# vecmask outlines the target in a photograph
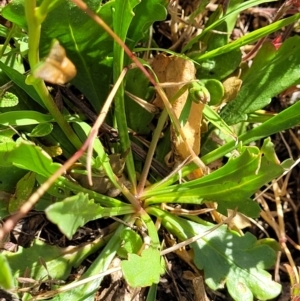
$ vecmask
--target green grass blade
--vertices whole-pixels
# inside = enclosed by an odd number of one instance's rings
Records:
[[[299,124],[300,122],[300,102],[296,102],[295,104],[278,114],[259,126],[253,129],[238,137],[238,141],[243,143],[245,145],[271,135],[278,132],[288,129]],[[202,161],[206,164],[214,161],[219,158],[220,158],[236,148],[236,142],[232,141],[202,157]]]
[[[235,9],[231,11],[223,17],[209,26],[204,29],[201,33],[201,34],[190,40],[185,47],[184,46],[183,52],[187,51],[192,45],[199,41],[201,37],[205,35],[208,31],[210,31],[218,26],[228,18],[237,14],[240,12],[245,10],[256,5],[258,5],[262,3],[272,2],[272,0],[266,0],[268,1],[262,0],[252,0],[244,2]]]
[[[297,21],[300,17],[300,13],[299,13],[285,19],[281,20],[259,29],[246,35],[231,43],[203,54],[193,54],[189,55],[193,60],[200,61],[208,59],[228,52],[232,51],[245,45],[247,45],[256,41],[263,37],[264,37],[292,23]]]

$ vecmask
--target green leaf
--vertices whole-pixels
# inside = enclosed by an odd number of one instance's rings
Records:
[[[154,283],[158,283],[160,276],[164,271],[163,266],[162,268],[160,253],[158,249],[151,247],[145,250],[141,253],[141,257],[135,254],[129,254],[128,259],[123,261],[121,265],[125,280],[126,280],[131,287],[143,287],[150,286]]]
[[[89,195],[89,199],[94,199],[96,202],[105,207],[116,207],[121,208],[126,206],[131,207],[130,205],[121,201],[105,195],[100,194],[92,190],[84,188],[73,181],[67,178],[60,176],[51,187],[47,192],[52,195],[59,199],[61,199],[81,192]],[[46,181],[47,179],[46,177],[42,177],[37,175],[37,180],[40,184]]]
[[[266,121],[262,124],[250,130],[243,134],[238,137],[238,141],[243,143],[245,145],[258,140],[264,138],[273,134],[290,128],[299,124],[300,112],[300,102],[296,102],[291,106],[273,117]],[[228,143],[223,146],[218,148],[202,157],[202,161],[207,164],[229,153],[236,148],[236,143],[237,142],[233,141]]]
[[[156,295],[157,297],[157,284],[152,284],[151,287],[150,287],[148,292],[146,301],[153,301],[157,300]]]
[[[13,48],[8,44],[7,46],[6,44],[5,52],[2,54],[1,61],[2,62],[11,68],[12,68],[18,72],[23,73],[25,72],[25,69],[23,59],[19,52],[18,53],[18,49],[14,47]],[[11,31],[9,35],[10,36],[5,38],[9,38],[9,37],[12,38],[12,34],[11,36],[12,31],[16,32],[15,30],[11,29]],[[23,37],[25,36],[23,33]]]
[[[240,14],[238,13],[234,13],[236,14],[232,14],[229,18],[228,16],[225,21],[227,25],[227,32],[233,33],[232,32],[233,30],[236,25],[238,15]],[[243,0],[232,0],[228,5],[226,12],[228,13],[235,10],[237,7],[243,3]],[[255,6],[258,4],[252,4]],[[229,36],[228,37],[229,39]]]
[[[150,113],[130,98],[129,96],[125,95],[126,111],[126,116],[129,128],[142,135],[145,135],[149,133],[150,129],[149,125],[154,116],[154,115]],[[149,82],[145,75],[140,73],[142,72],[136,68],[128,71],[126,78],[126,90],[132,94],[145,100],[147,94],[149,91]]]
[[[257,203],[250,199],[251,195],[257,191],[262,186],[276,177],[283,173],[285,169],[280,165],[268,160],[256,147],[244,147],[241,154],[236,158],[231,158],[226,165],[208,175],[196,180],[181,184],[169,186],[162,188],[157,187],[144,193],[143,197],[147,205],[164,202],[173,203],[189,203],[198,204],[204,201],[214,201],[218,203],[218,211],[225,215],[227,214],[227,209],[233,209],[238,208],[239,211],[251,217],[258,216],[260,209]]]
[[[60,177],[55,182],[55,183],[51,185],[52,186],[47,189],[47,194],[53,196],[59,200],[65,199],[66,198],[72,195],[74,195],[73,191],[64,185],[62,184],[66,181],[68,181],[68,180],[62,177],[62,176]],[[39,185],[41,185],[49,179],[39,175],[36,176],[36,181],[37,181]],[[62,181],[59,179],[63,179]],[[52,201],[51,205],[53,203]]]
[[[229,232],[226,226],[222,226],[191,245],[194,251],[194,262],[198,268],[204,270],[205,282],[211,289],[215,290],[222,287],[225,283],[232,298],[237,301],[243,300],[246,301],[252,301],[254,297],[263,300],[272,299],[279,295],[281,291],[281,285],[273,281],[271,275],[264,270],[274,266],[276,259],[276,254],[271,248],[266,245],[258,245],[255,236],[247,232],[243,237],[240,237],[233,232]],[[206,227],[187,221],[192,227],[196,234],[203,232]]]
[[[0,36],[6,38],[9,31],[9,29],[3,25],[1,23],[0,28]]]
[[[82,275],[81,279],[84,279],[94,275],[98,275],[98,274],[107,270],[111,262],[115,256],[116,252],[120,245],[120,232],[124,229],[124,225],[120,225],[113,235],[109,240],[107,244],[98,257],[94,259],[91,265],[86,272]],[[59,294],[52,299],[54,301],[95,301],[95,295],[98,290],[103,277],[99,278],[99,276],[97,279],[75,288],[69,291]]]
[[[208,79],[210,80],[201,80],[201,81],[205,86],[209,92],[210,94],[210,100],[209,105],[218,105],[221,101],[224,94],[224,88],[221,82],[217,80],[213,79]]]
[[[124,205],[123,207],[113,208],[104,208],[94,203],[94,200],[89,200],[88,194],[78,193],[78,194],[67,198],[48,207],[45,211],[48,219],[58,226],[61,232],[71,239],[74,234],[80,226],[82,226],[88,222],[105,216],[110,216],[121,215],[130,213],[134,212],[132,206],[128,205]]]
[[[74,4],[70,2],[61,1],[61,5],[56,6],[48,13],[46,18],[42,25],[40,43],[41,57],[45,56],[49,51],[50,45],[53,39],[58,39],[61,44],[66,50],[68,58],[75,64],[77,71],[77,75],[72,82],[89,100],[96,111],[99,111],[109,92],[109,88],[112,71],[111,67],[112,63],[111,55],[113,46],[113,39],[97,24]],[[4,14],[7,19],[18,24],[23,28],[27,28],[24,10],[24,0],[16,0],[5,7]],[[102,1],[94,0],[89,0],[84,2],[94,11],[110,26],[112,23],[112,7],[115,1],[109,1],[103,5]],[[60,26],[56,26],[59,22]]]
[[[151,218],[147,213],[144,213],[140,216],[147,228],[149,241],[150,241],[150,246],[142,251],[141,256],[134,254],[128,254],[128,260],[124,260],[121,265],[124,276],[129,285],[133,287],[139,287],[150,286],[154,283],[158,283],[160,275],[165,272],[165,268],[162,259],[160,255],[160,246],[158,234],[157,230]]]
[[[283,43],[277,52],[274,47],[273,53],[269,54],[270,47],[266,46],[261,49],[258,55],[258,63],[254,60],[253,64],[247,74],[245,79],[243,79],[243,84],[237,98],[228,104],[221,113],[221,117],[230,125],[247,120],[247,114],[262,108],[270,102],[272,97],[278,94],[293,85],[299,82],[300,74],[299,63],[300,65],[300,58],[298,54],[300,51],[300,37],[294,36]],[[262,57],[267,57],[267,58],[264,64]]]
[[[281,285],[273,281],[270,274],[264,270],[274,266],[276,259],[276,252],[266,244],[260,244],[252,234],[248,233],[241,237],[235,232],[228,230],[226,225],[221,226],[216,229],[209,231],[213,226],[207,224],[201,224],[172,215],[152,206],[147,212],[160,218],[163,225],[170,232],[181,240],[186,240],[202,233],[204,235],[191,245],[194,252],[194,262],[199,269],[204,271],[205,281],[208,286],[214,290],[222,288],[226,285],[230,294],[235,301],[253,301],[253,297],[262,300],[274,299],[281,291]]]
[[[224,134],[229,136],[235,140],[236,141],[237,141],[237,137],[235,133],[232,129],[232,128],[227,125],[224,121],[210,106],[206,105],[205,106],[203,112],[203,114],[208,121],[210,122]]]
[[[107,176],[114,185],[117,188],[121,190],[121,189],[115,179],[114,171],[111,166],[109,158],[105,151],[105,150],[99,139],[96,139],[94,142],[93,147],[98,156],[97,156],[95,160],[92,160],[94,168],[103,168]],[[79,122],[74,122],[73,126],[76,133],[80,138],[83,142],[86,139],[90,132],[91,128],[87,123],[77,121]]]
[[[140,235],[131,229],[127,228],[129,229],[125,229],[121,232],[120,236],[123,241],[122,245],[119,249],[118,252],[118,256],[119,256],[123,258],[127,258],[128,254],[131,253],[136,253],[139,251],[143,244],[143,242],[140,236]]]
[[[115,10],[113,16],[113,25],[114,31],[125,44],[126,41],[126,37],[130,23],[131,23],[134,14],[132,9],[140,2],[137,0],[127,0],[125,1],[116,1],[114,6]],[[120,145],[119,149],[124,153],[130,148],[130,141],[128,133],[128,128],[125,109],[124,93],[125,91],[124,84],[124,80],[120,85],[118,89],[114,98],[115,109],[114,113],[114,117],[118,128],[120,140]],[[114,62],[113,67],[113,82],[116,83],[124,67],[124,56],[125,50],[114,40],[113,49]],[[133,187],[133,190],[135,190],[136,182],[136,176],[134,164],[133,156],[131,151],[129,151],[126,160],[126,164],[128,177]]]
[[[40,43],[41,51],[41,56],[46,55],[49,50],[52,39],[58,39],[60,43],[66,50],[68,58],[75,64],[77,71],[77,76],[71,81],[87,98],[97,113],[103,104],[109,92],[112,74],[112,60],[111,56],[113,45],[113,39],[96,23],[91,18],[72,3],[68,1],[60,5],[51,11],[42,25],[42,30]],[[110,1],[104,4],[96,0],[89,0],[84,2],[94,11],[110,26],[112,23],[112,7],[115,1]]]
[[[241,61],[241,54],[240,50],[236,50],[202,61],[194,60],[199,63],[199,67],[197,69],[196,77],[200,79],[202,78],[222,80],[235,71],[239,65]]]
[[[20,209],[21,206],[25,203],[32,193],[35,187],[35,173],[31,172],[29,172],[23,177],[19,180],[16,186],[16,190],[13,196],[10,200],[9,205],[9,213],[13,213]]]
[[[281,251],[281,247],[279,242],[271,238],[262,238],[264,239],[260,239],[257,241],[257,245],[261,244],[269,246],[271,248],[276,252],[280,252]]]
[[[28,135],[28,136],[33,137],[43,137],[48,135],[52,132],[53,128],[53,124],[49,123],[45,123],[41,124],[41,123],[34,127],[33,130]]]
[[[245,70],[241,75],[241,80],[244,81],[250,80],[251,82],[251,77],[255,76],[255,72],[261,73],[261,69],[263,68],[267,68],[270,63],[271,65],[273,61],[274,63],[274,58],[278,55],[279,51],[280,48],[276,49],[275,45],[270,41],[266,41],[261,47],[258,52],[255,56],[251,65],[251,68],[245,68]]]
[[[14,253],[3,250],[3,254],[9,262],[14,278],[24,276],[26,271],[30,271],[29,277],[36,280],[45,279],[48,275],[48,271],[53,280],[55,279],[65,280],[69,275],[72,267],[76,267],[88,256],[104,245],[105,241],[100,238],[92,243],[77,247],[72,246],[64,248],[59,248],[55,246],[48,245],[39,240],[35,240],[30,248],[24,248],[19,245],[18,251]],[[41,257],[47,266],[47,271],[40,262]]]
[[[220,80],[225,78],[236,70],[240,64],[242,58],[242,54],[240,49],[235,49],[231,51],[205,60],[195,60],[200,65],[195,65],[197,69],[197,78],[202,79],[218,79]],[[214,29],[218,32],[209,32],[203,37],[203,41],[206,46],[207,44],[207,52],[208,52],[228,44],[229,43],[228,38],[230,34],[226,23],[225,22]],[[219,32],[225,32],[229,35],[220,34]],[[236,17],[236,15],[232,15],[232,17]]]
[[[33,87],[34,86],[30,86],[25,83],[26,77],[26,76],[13,69],[13,68],[7,65],[0,61],[0,67],[11,80],[22,89],[34,100],[42,107],[40,108],[44,107],[43,103],[41,99]]]
[[[24,0],[15,0],[17,1],[13,1],[13,3],[9,3],[7,6],[3,8],[2,13],[4,17],[5,18],[10,21],[14,23],[23,28],[27,28],[26,20],[25,15],[24,4]]]
[[[0,287],[2,287],[6,289],[9,289],[13,287],[13,282],[14,284],[13,277],[8,260],[7,259],[4,255],[0,253],[0,264],[1,268],[0,277]]]
[[[148,0],[146,1],[142,1],[135,7],[134,12],[134,16],[130,24],[128,31],[128,36],[127,34],[130,49],[133,49],[138,42],[147,35],[147,32],[152,24],[156,21],[160,21],[165,20],[167,15],[167,11],[165,7],[166,1],[162,0]]]
[[[39,147],[30,142],[25,141],[21,139],[16,142],[9,142],[0,144],[0,166],[9,166],[13,165],[20,168],[35,172],[46,177],[48,177],[54,173],[61,165],[57,163],[53,163],[51,157],[44,151]]]
[[[0,116],[0,124],[6,126],[20,126],[37,124],[46,123],[53,121],[53,117],[49,115],[43,114],[36,111],[10,111],[12,112],[1,113]]]
[[[128,30],[131,22],[133,18],[134,14],[133,9],[141,2],[138,0],[122,0],[124,1],[116,0],[114,4],[114,9],[115,9],[113,18],[114,30],[117,35],[124,41],[127,35]]]
[[[30,277],[37,280],[46,278],[48,274],[42,265],[39,260],[40,256],[46,262],[49,273],[51,277],[55,279],[59,279],[63,280],[67,278],[70,273],[72,266],[72,259],[76,256],[76,252],[72,253],[72,252],[64,254],[64,249],[61,249],[54,246],[47,245],[37,239],[30,248],[24,248],[19,246],[17,253],[3,252],[9,262],[14,275],[14,277],[21,277],[25,274],[25,270],[29,268],[30,272]]]
[[[194,103],[193,96],[192,97],[190,92],[188,97],[189,98],[187,98],[182,110],[178,119],[179,122],[181,127],[183,127],[186,123],[188,120],[190,113],[192,105],[193,101]],[[206,90],[205,87],[201,87],[203,88],[202,91],[198,91],[198,97],[200,93],[203,95],[205,95],[205,91],[203,94],[203,90]]]
[[[48,219],[58,226],[61,232],[71,239],[79,227],[87,223],[88,221],[93,220],[99,216],[102,217],[102,209],[99,205],[95,204],[93,200],[88,200],[88,195],[81,193],[77,195],[73,196],[67,198],[63,201],[54,204],[48,207],[45,211]]]
[[[19,101],[17,96],[14,94],[9,92],[5,92],[4,95],[1,96],[0,102],[0,106],[1,108],[8,107],[13,107],[17,105]]]
[[[271,138],[269,137],[263,141],[263,146],[262,144],[261,150],[264,154],[268,160],[276,164],[280,164],[280,162],[274,151],[274,145],[271,141]]]
[[[201,39],[201,43],[202,43],[206,46],[207,50],[207,51],[218,48],[219,47],[227,44],[229,40],[228,36],[223,34],[219,34],[219,32],[225,32],[229,35],[231,34],[228,30],[227,25],[225,19],[223,22],[218,25],[215,29],[216,32],[212,31],[209,31],[205,33]],[[222,17],[223,13],[223,7],[221,6],[217,6],[216,9],[209,17],[205,25],[205,27],[209,27],[210,26],[216,22]],[[201,50],[202,46],[200,49],[198,44],[194,45],[193,50],[197,50]]]
[[[0,191],[4,191],[10,193],[14,193],[17,182],[27,173],[27,171],[16,167],[14,166],[1,166],[1,161],[0,164],[0,171],[1,169],[0,176]],[[0,150],[1,148],[1,143],[0,145]]]

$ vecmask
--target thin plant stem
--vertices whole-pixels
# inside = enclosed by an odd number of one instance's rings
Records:
[[[137,195],[141,195],[145,186],[145,185],[151,164],[157,144],[166,121],[168,116],[167,110],[165,109],[164,109],[158,121],[158,123],[153,133],[153,135],[146,158],[145,162],[144,167],[140,176],[139,183],[137,189]]]
[[[1,49],[0,50],[0,59],[2,58],[9,43],[13,35],[16,28],[16,25],[13,23],[12,27],[9,31],[7,35],[6,39]]]
[[[56,121],[75,148],[78,149],[80,148],[82,144],[81,142],[57,107],[45,84],[43,80],[37,79],[31,79],[27,82],[33,86],[39,95],[45,106],[49,112],[53,117]],[[29,62],[31,69],[35,67],[39,62],[39,45],[41,30],[41,25],[40,18],[36,17],[36,0],[25,0],[25,11],[28,27],[28,43],[29,49],[28,56]]]
[[[28,55],[28,59],[31,67],[33,67],[39,63],[39,44],[41,27],[41,23],[39,23],[35,15],[36,4],[36,0],[25,0],[25,13],[28,25],[28,46],[29,50]]]
[[[128,177],[130,182],[131,182],[133,194],[136,194],[136,182],[137,182],[135,170],[134,160],[132,152],[130,145],[130,140],[128,132],[125,103],[124,100],[124,90],[125,92],[124,84],[125,86],[124,80],[119,84],[119,88],[116,92],[114,100],[115,108],[115,117],[120,138],[120,142],[122,151],[122,153],[128,153],[126,157],[126,161],[125,161]],[[120,57],[120,61],[114,63],[113,74],[114,72],[114,82],[117,83],[118,81],[119,74],[122,74],[125,70],[125,74],[127,72],[127,68],[122,71],[124,58],[124,52],[120,49],[114,49],[114,57]],[[113,48],[120,48],[120,46],[115,43]]]
[[[116,92],[122,82],[127,70],[125,68],[121,73],[116,83],[108,97],[97,119],[92,128],[90,133],[89,140],[88,152],[87,161],[88,179],[90,184],[92,184],[91,169],[91,160],[93,148],[93,143],[98,133],[98,131],[102,124],[105,118],[111,104],[114,98]],[[114,184],[117,187],[122,191],[123,195],[127,198],[138,212],[141,208],[140,202],[129,191],[122,183],[117,177],[110,179]]]
[[[98,274],[82,279],[74,281],[63,286],[57,289],[45,292],[41,294],[30,300],[43,300],[48,299],[64,292],[66,292],[74,289],[80,286],[103,277],[107,275],[121,271],[121,267],[115,267],[107,270]]]

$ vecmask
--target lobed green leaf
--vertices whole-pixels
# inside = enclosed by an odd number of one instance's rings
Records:
[[[164,271],[162,267],[160,254],[159,250],[151,247],[145,250],[141,253],[141,257],[135,254],[129,254],[128,260],[123,260],[121,265],[125,280],[129,283],[130,286],[135,288],[138,287],[142,287],[151,286],[151,285],[159,282],[160,276]]]
[[[46,177],[51,176],[61,165],[57,163],[53,163],[51,158],[42,148],[37,146],[30,142],[25,141],[21,139],[16,142],[9,142],[0,144],[0,166],[11,166],[13,165],[20,168],[35,172]]]
[[[214,290],[222,288],[226,285],[231,296],[237,301],[243,300],[248,301],[253,301],[254,297],[260,300],[274,299],[281,291],[281,285],[273,281],[270,274],[264,271],[276,263],[276,254],[274,250],[266,244],[260,243],[256,239],[252,234],[248,233],[241,237],[235,232],[228,230],[226,226],[220,226],[219,228],[209,231],[213,226],[204,225],[172,215],[157,208],[149,208],[148,213],[153,214],[161,219],[162,224],[170,232],[181,240],[187,239],[203,233],[203,237],[191,244],[194,254],[194,262],[199,269],[204,271],[205,281],[208,286]]]
[[[88,222],[99,218],[126,214],[133,213],[134,209],[129,205],[125,205],[122,207],[105,208],[98,205],[94,203],[94,200],[89,200],[88,194],[81,193],[69,197],[48,207],[45,211],[48,219],[58,226],[61,232],[65,234],[70,240],[74,234],[80,226],[82,226]]]

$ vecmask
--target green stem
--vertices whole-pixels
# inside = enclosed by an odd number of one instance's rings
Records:
[[[25,0],[25,13],[27,21],[28,27],[28,46],[29,48],[28,57],[31,68],[38,64],[39,60],[39,44],[41,27],[41,23],[39,23],[35,15],[36,4],[36,0]]]
[[[158,234],[158,232],[152,220],[147,211],[141,210],[141,214],[140,215],[141,219],[145,222],[148,232],[149,236],[151,239],[151,243],[153,247],[155,247],[159,248],[160,244]]]
[[[41,30],[41,23],[45,17],[36,16],[36,0],[25,0],[25,11],[28,27],[28,35],[29,39],[28,41],[29,49],[28,56],[29,62],[31,69],[35,67],[39,62],[39,45]],[[59,125],[76,149],[80,148],[82,144],[78,137],[76,135],[73,130],[59,110],[56,105],[51,96],[44,82],[40,79],[36,79],[32,84],[35,89],[39,95],[48,111],[53,117]]]
[[[122,83],[119,88],[115,96],[115,102],[114,100],[115,108],[115,116],[116,118],[118,131],[119,133],[122,152],[125,153],[129,150],[130,150],[126,158],[126,166],[129,179],[133,186],[132,187],[133,192],[135,195],[136,187],[136,176],[134,167],[134,163],[129,136],[128,133],[127,121],[125,112],[124,97],[124,83]]]
[[[179,222],[181,221],[179,217],[170,214],[165,211],[160,209],[160,208],[153,206],[146,208],[146,212],[150,215],[155,216],[161,219],[164,226],[169,232],[175,235],[181,240],[183,241],[188,238],[185,234],[185,232],[183,228],[183,225]]]
[[[52,98],[45,84],[42,80],[38,80],[36,84],[33,85],[43,102],[45,106],[51,115],[56,121],[70,141],[76,149],[80,149],[82,143],[77,136],[69,124],[65,119],[65,118],[61,113]]]
[[[116,93],[114,101],[115,107],[115,115],[117,123],[117,128],[118,128],[122,152],[125,153],[130,150],[126,158],[126,166],[129,179],[132,185],[133,194],[136,194],[136,175],[134,165],[134,161],[131,149],[131,145],[128,133],[128,129],[127,122],[125,106],[124,101],[124,90],[125,80],[120,85],[118,90]],[[122,71],[124,62],[124,52],[122,48],[115,41],[114,46],[114,58],[120,58],[115,60],[113,70],[114,78],[114,82],[117,83],[119,77]]]
[[[149,148],[142,173],[141,174],[137,191],[138,195],[141,195],[143,192],[147,178],[151,164],[156,148],[157,144],[166,121],[168,116],[168,113],[166,109],[164,109],[159,118],[158,123],[153,133],[153,135]]]
[[[2,58],[5,51],[13,35],[16,28],[16,26],[17,25],[13,24],[11,29],[10,29],[8,33],[5,41],[0,51],[0,59]]]
[[[76,194],[80,192],[88,194],[90,199],[94,199],[95,202],[100,204],[101,206],[110,207],[118,207],[129,206],[129,205],[118,200],[105,195],[102,195],[96,192],[78,185],[77,183],[74,183],[69,180],[68,179],[63,177],[59,177],[55,184],[57,186],[69,189],[74,193]]]
[[[36,14],[39,19],[40,17],[40,20],[44,20],[49,12],[55,8],[59,5],[65,1],[63,0],[43,0],[43,1],[40,6],[37,10]],[[42,21],[41,22],[42,24]]]

